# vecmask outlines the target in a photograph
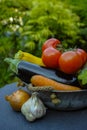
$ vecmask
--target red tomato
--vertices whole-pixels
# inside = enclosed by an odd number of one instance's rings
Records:
[[[52,47],[48,47],[50,48],[45,49],[42,54],[42,60],[45,65],[50,68],[58,68],[58,61],[61,54],[61,52]]]
[[[57,44],[60,44],[60,41],[58,39],[54,38],[51,38],[49,39],[43,44],[42,49],[42,53],[46,48],[51,47],[56,48]]]
[[[82,61],[81,56],[78,55],[77,52],[73,51],[69,51],[65,52],[60,56],[59,61],[59,66],[60,70],[64,72],[64,73],[71,74],[76,73],[82,66]]]
[[[78,49],[80,48],[76,49],[76,51],[81,57],[83,62],[83,66],[85,64],[87,60],[87,56],[86,52],[82,49]]]

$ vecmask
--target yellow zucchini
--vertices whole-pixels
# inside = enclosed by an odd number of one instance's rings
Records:
[[[16,59],[25,60],[25,61],[33,63],[41,66],[45,66],[42,60],[42,58],[37,57],[29,53],[21,51],[20,49],[15,55],[14,59],[15,58]]]

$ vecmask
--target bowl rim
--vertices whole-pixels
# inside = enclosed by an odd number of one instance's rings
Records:
[[[83,89],[79,90],[74,90],[76,91],[72,90],[71,91],[69,90],[66,91],[62,90],[57,91],[59,90],[52,90],[52,92],[54,92],[58,93],[56,92],[61,93],[78,93],[76,92],[80,93],[83,92],[87,92],[87,89]]]

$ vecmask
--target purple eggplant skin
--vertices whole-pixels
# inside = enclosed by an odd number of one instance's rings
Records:
[[[46,77],[54,80],[61,83],[72,85],[79,86],[79,84],[75,75],[69,75],[65,74],[62,72],[58,70],[52,69],[47,68],[43,67],[40,66],[29,62],[24,61],[20,61],[20,62],[17,67],[18,71],[17,75],[20,79],[26,83],[30,83],[30,78],[34,75],[42,75]]]

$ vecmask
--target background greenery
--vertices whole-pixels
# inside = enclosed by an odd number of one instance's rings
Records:
[[[18,50],[22,50],[33,54],[40,57],[41,55],[41,47],[44,42],[45,41],[49,38],[54,37],[59,39],[62,43],[64,47],[64,48],[73,47],[79,47],[84,49],[87,51],[87,23],[87,0],[59,0],[50,0],[52,1],[46,0],[30,0],[24,1],[26,0],[0,0],[0,72],[1,76],[0,81],[0,87],[4,86],[4,85],[15,81],[16,80],[13,74],[9,70],[8,65],[3,60],[7,57],[14,57],[14,55]]]

